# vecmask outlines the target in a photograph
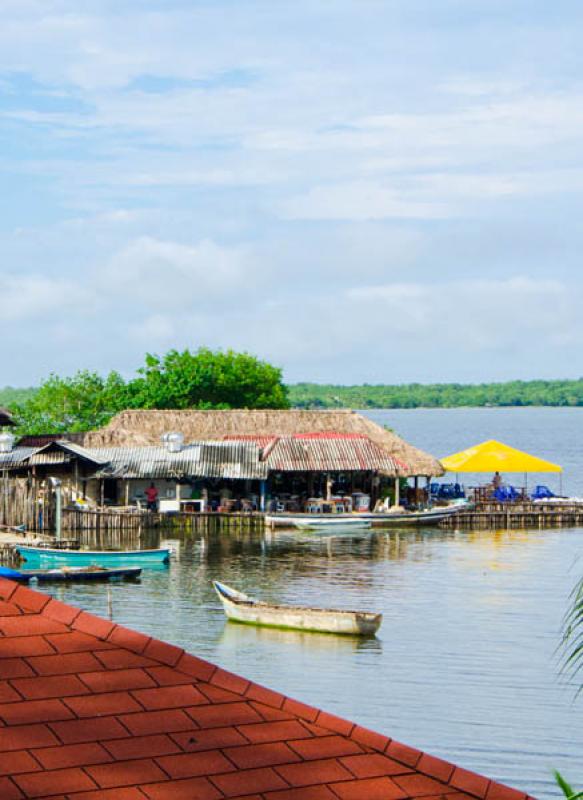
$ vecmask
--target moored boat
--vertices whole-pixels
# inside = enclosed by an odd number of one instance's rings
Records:
[[[470,504],[466,502],[457,502],[446,506],[435,506],[431,508],[417,511],[402,510],[398,511],[376,512],[363,512],[351,514],[308,514],[304,513],[272,514],[266,516],[266,524],[272,527],[293,527],[307,529],[365,528],[437,525],[443,520],[467,509]]]
[[[0,567],[0,576],[19,582],[28,582],[34,580],[39,582],[70,581],[101,581],[113,579],[134,579],[140,576],[142,568],[138,566],[130,566],[109,568],[100,566],[72,567],[63,566],[59,568],[31,570],[17,570],[4,567]]]
[[[284,515],[276,514],[266,516],[266,524],[275,527],[295,527],[299,529],[316,530],[324,529],[328,530],[362,528],[370,528],[372,523],[370,519],[362,515],[336,514],[299,514],[288,514]]]
[[[469,504],[456,503],[448,506],[436,506],[432,508],[417,511],[383,512],[371,515],[372,523],[373,527],[427,526],[439,524],[442,520],[451,517],[467,508]]]
[[[313,608],[288,605],[274,605],[256,600],[218,581],[214,581],[213,584],[227,617],[231,620],[241,623],[260,626],[348,635],[373,636],[382,623],[382,614],[367,612],[336,609]]]
[[[21,545],[15,548],[23,560],[31,567],[39,568],[62,565],[71,566],[90,566],[95,565],[113,567],[120,567],[131,565],[153,566],[169,562],[170,549],[166,548],[143,550],[111,551],[69,550]]]

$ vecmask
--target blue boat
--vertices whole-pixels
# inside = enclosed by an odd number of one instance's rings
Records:
[[[154,566],[168,563],[171,551],[167,548],[144,550],[111,551],[69,550],[20,545],[15,548],[20,556],[30,567],[37,568],[60,566],[92,566],[121,567],[129,565]]]
[[[76,581],[101,581],[113,579],[137,579],[143,570],[138,566],[130,566],[109,568],[105,567],[59,567],[51,569],[29,570],[17,570],[0,566],[0,577],[4,577],[17,582],[27,583],[31,581],[46,582],[63,581],[67,582]]]

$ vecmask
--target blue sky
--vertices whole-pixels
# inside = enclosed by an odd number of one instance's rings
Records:
[[[1,384],[30,385],[53,371],[66,374],[81,368],[132,373],[147,352],[199,346],[244,348],[283,367],[286,379],[345,382],[472,381],[537,377],[579,377],[583,341],[582,296],[583,88],[582,3],[527,0],[208,0],[1,0],[0,55],[0,298],[0,335],[7,344]]]

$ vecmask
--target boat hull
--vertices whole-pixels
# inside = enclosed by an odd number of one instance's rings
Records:
[[[345,635],[372,636],[377,632],[382,621],[382,615],[367,612],[349,611],[334,609],[320,609],[290,606],[274,606],[256,601],[215,581],[214,585],[228,619],[242,624],[302,631]]]
[[[70,582],[103,581],[120,579],[125,580],[138,579],[143,569],[138,566],[129,567],[94,569],[86,567],[65,567],[52,569],[30,570],[10,570],[10,574],[1,573],[6,577],[17,582],[27,583],[31,581],[46,582]]]
[[[295,514],[275,514],[266,516],[266,523],[272,527],[294,527],[302,529],[325,530],[356,528],[375,528],[436,525],[445,519],[468,509],[469,504],[457,504],[451,506],[435,508],[423,511],[416,511],[368,513],[361,513],[350,515],[327,515],[323,514],[313,515],[299,513]]]
[[[111,551],[65,550],[42,548],[38,548],[31,546],[18,546],[16,550],[29,567],[38,568],[57,566],[91,566],[96,565],[108,567],[121,567],[133,565],[152,566],[167,563],[169,559],[169,549],[165,548],[153,550]]]
[[[266,518],[266,524],[274,527],[295,527],[299,529],[315,530],[356,529],[370,528],[372,524],[371,520],[363,516],[335,515],[319,515],[298,514],[296,515],[268,515]]]

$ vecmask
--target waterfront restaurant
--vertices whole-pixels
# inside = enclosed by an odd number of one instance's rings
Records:
[[[350,410],[329,411],[281,410],[227,410],[223,411],[191,410],[128,410],[116,415],[105,428],[82,435],[82,443],[86,448],[139,447],[158,445],[162,437],[171,431],[179,433],[184,442],[238,442],[259,446],[261,462],[268,466],[268,480],[260,489],[260,508],[272,499],[289,510],[318,497],[364,495],[372,508],[377,500],[389,493],[393,502],[399,502],[399,488],[401,479],[424,477],[440,476],[445,472],[437,459],[413,446],[392,432],[362,415]]]
[[[15,448],[7,441],[0,455],[0,472],[23,478],[42,490],[50,477],[61,480],[64,503],[102,507],[144,507],[146,489],[154,482],[158,492],[159,509],[163,512],[200,511],[278,510],[283,511],[316,510],[317,504],[341,502],[344,510],[371,510],[379,500],[399,503],[401,482],[409,477],[442,475],[441,463],[360,414],[350,411],[155,411],[123,411],[101,430],[66,437],[26,437]]]

